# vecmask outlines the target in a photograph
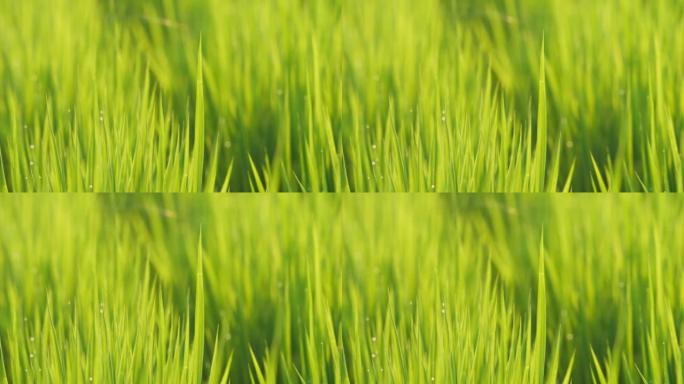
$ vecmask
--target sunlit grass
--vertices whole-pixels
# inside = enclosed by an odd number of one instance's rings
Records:
[[[682,280],[684,240],[676,229],[684,226],[684,200],[673,196],[387,196],[237,196],[227,199],[216,196],[78,196],[1,197],[0,219],[0,237],[0,382],[129,382],[296,382],[568,382],[682,382],[682,333],[684,329],[684,287]]]
[[[14,191],[433,191],[504,191],[683,190],[682,154],[684,107],[684,4],[676,0],[633,1],[493,0],[361,1],[235,0],[155,0],[151,1],[33,0],[0,3],[0,189]]]

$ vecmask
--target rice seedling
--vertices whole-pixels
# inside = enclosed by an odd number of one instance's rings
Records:
[[[253,382],[257,383],[290,382],[599,382],[682,382],[683,287],[682,279],[684,240],[677,230],[684,225],[684,200],[678,196],[559,195],[553,196],[382,195],[238,195],[228,198],[212,195],[81,195],[77,204],[67,195],[5,196],[0,196],[0,338],[0,382]]]
[[[282,0],[33,0],[0,2],[0,191],[155,191],[159,192],[230,191],[681,191],[683,187],[682,153],[684,104],[684,3],[676,0],[576,0],[373,0],[316,1]]]

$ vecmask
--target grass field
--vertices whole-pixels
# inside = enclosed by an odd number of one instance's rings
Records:
[[[446,195],[268,196],[242,195],[228,199],[215,196],[88,195],[74,204],[72,195],[0,196],[0,313],[0,382],[219,382],[292,383],[349,382],[531,382],[663,383],[683,381],[684,283],[684,240],[678,229],[684,227],[684,200],[678,196],[450,196]]]
[[[597,383],[684,383],[684,196],[661,194],[558,194],[545,192],[684,192],[684,0],[0,0],[0,384],[19,383]],[[216,194],[203,192],[338,192],[287,194]],[[116,192],[14,195],[1,192]],[[343,192],[450,192],[356,194]]]
[[[0,1],[0,189],[12,191],[389,191],[683,191],[682,148],[684,141],[684,2],[677,0],[424,0],[229,0],[43,0],[11,1]]]

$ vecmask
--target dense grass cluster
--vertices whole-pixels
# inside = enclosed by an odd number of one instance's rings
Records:
[[[321,0],[311,1],[289,0],[32,0],[0,2],[0,189],[14,191],[480,191],[604,190],[655,191],[684,189],[681,148],[684,143],[684,3],[677,0],[422,0]]]
[[[675,229],[684,227],[684,200],[678,197],[606,196],[549,197],[385,196],[241,196],[234,197],[86,196],[76,206],[69,196],[1,197],[0,222],[14,224],[0,226],[0,382],[221,382],[415,382],[589,382],[683,382],[682,335],[684,328],[683,239]]]
[[[684,197],[663,195],[449,194],[190,194],[143,194],[139,192],[429,192],[684,191],[684,1],[671,0],[0,0],[0,192],[135,192],[139,194],[51,194],[0,196],[0,383],[369,383],[684,383],[684,236]]]

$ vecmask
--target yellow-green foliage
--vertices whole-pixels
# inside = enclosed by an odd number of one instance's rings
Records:
[[[681,148],[684,137],[684,3],[678,0],[313,0],[43,0],[11,1],[0,1],[0,189],[15,191],[239,191],[262,190],[313,191],[502,191],[684,190]]]
[[[567,382],[682,382],[682,363],[684,239],[676,229],[684,227],[684,199],[672,196],[351,196],[187,196],[81,196],[75,205],[72,196],[0,196],[0,369],[0,381],[23,382],[127,382],[219,382],[427,382]]]

